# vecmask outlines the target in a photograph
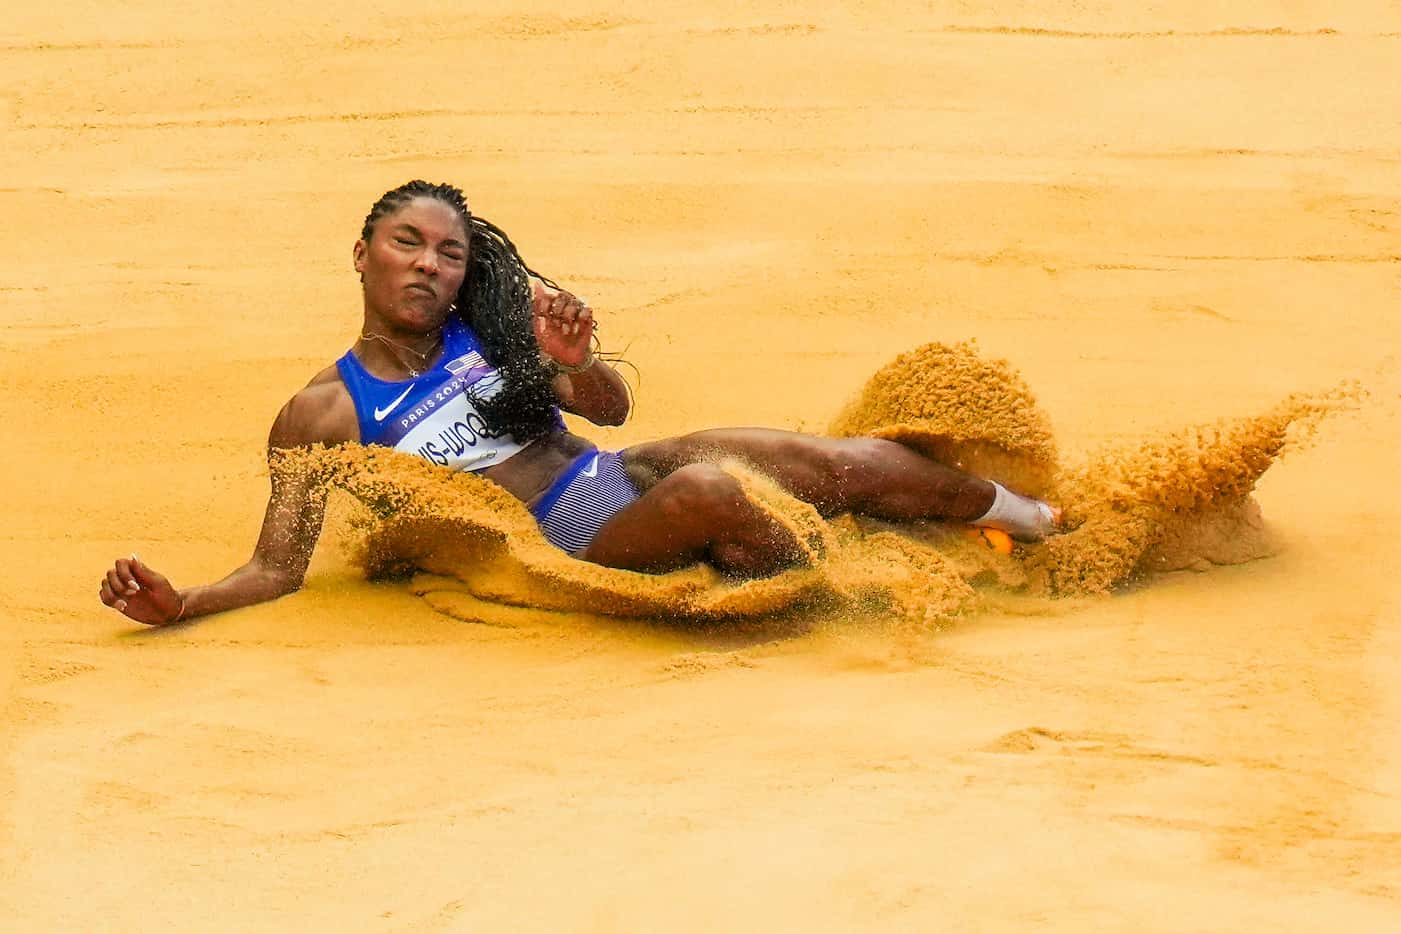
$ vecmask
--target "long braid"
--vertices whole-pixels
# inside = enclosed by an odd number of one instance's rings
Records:
[[[553,373],[544,365],[533,330],[531,275],[555,289],[555,283],[530,269],[506,234],[483,218],[470,218],[469,269],[458,298],[458,310],[478,338],[488,362],[500,370],[504,388],[489,399],[471,395],[471,400],[489,426],[513,435],[520,443],[530,441],[557,428],[557,397],[552,383]]]
[[[502,373],[501,389],[488,399],[468,389],[467,394],[490,430],[500,435],[508,434],[524,444],[558,428],[552,373],[542,361],[532,324],[531,275],[553,288],[554,282],[528,268],[505,233],[490,223],[472,215],[462,191],[454,186],[414,180],[386,193],[375,204],[366,218],[361,238],[368,242],[378,221],[418,196],[436,199],[455,209],[463,219],[469,238],[469,266],[456,300],[457,312],[477,336],[484,358]]]

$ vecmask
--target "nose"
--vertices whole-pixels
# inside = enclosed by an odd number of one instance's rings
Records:
[[[439,267],[438,264],[438,257],[435,251],[426,248],[424,251],[420,252],[415,262],[415,268],[424,274],[430,276],[437,276]]]

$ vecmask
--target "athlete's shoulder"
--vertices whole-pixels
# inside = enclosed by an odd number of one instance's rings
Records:
[[[315,444],[335,444],[359,440],[359,429],[353,401],[336,367],[332,365],[319,373],[284,405],[274,422],[269,438],[269,446],[280,448],[305,446]]]

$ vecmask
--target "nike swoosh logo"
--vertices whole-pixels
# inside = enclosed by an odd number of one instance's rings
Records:
[[[596,454],[593,460],[588,467],[581,471],[584,476],[590,478],[596,478],[598,467],[598,455]]]
[[[374,410],[374,419],[378,421],[382,420],[397,407],[412,390],[415,384],[411,384],[408,388],[386,407],[382,409],[377,407]]]

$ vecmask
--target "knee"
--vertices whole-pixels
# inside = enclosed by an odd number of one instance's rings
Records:
[[[766,516],[749,501],[740,482],[719,468],[708,464],[695,464],[677,469],[667,480],[668,492],[663,508],[666,520],[677,525],[703,530],[705,556],[721,573],[740,578],[752,578],[769,576],[800,561],[802,553],[792,535]]]
[[[678,522],[692,522],[701,517],[724,521],[735,518],[745,500],[742,488],[737,480],[719,468],[708,464],[692,464],[675,469],[667,479],[666,497],[661,506],[668,519]]]

